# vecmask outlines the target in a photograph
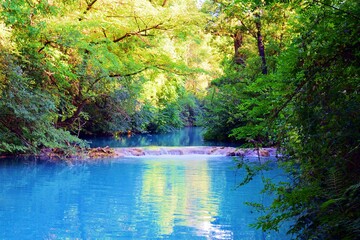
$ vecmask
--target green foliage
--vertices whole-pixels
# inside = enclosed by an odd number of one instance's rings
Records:
[[[21,69],[13,65],[9,65],[6,71],[2,72],[9,81],[4,85],[0,99],[0,109],[2,110],[0,114],[0,152],[4,153],[31,152],[37,152],[42,148],[59,148],[71,150],[73,146],[84,146],[83,142],[77,138],[70,135],[70,133],[54,127],[53,122],[56,112],[54,103],[50,96],[28,85],[27,82],[31,82],[31,80],[22,75]]]
[[[243,143],[247,141],[255,141],[259,144],[272,145],[276,143],[276,139],[270,127],[263,124],[265,119],[269,117],[271,108],[281,97],[281,93],[274,91],[282,83],[278,76],[271,75],[274,71],[277,63],[279,54],[291,37],[287,22],[294,18],[289,14],[293,11],[290,4],[275,2],[264,3],[260,1],[223,1],[208,1],[205,10],[209,11],[214,16],[209,27],[210,31],[223,37],[223,42],[219,43],[227,55],[223,63],[224,75],[213,82],[212,87],[207,98],[204,125],[208,127],[206,136],[211,139],[223,139],[236,140]],[[260,49],[259,44],[263,44],[264,48]],[[265,50],[264,54],[259,50]]]
[[[235,86],[229,85],[222,85],[222,91],[217,92],[215,88],[210,91],[205,106],[205,112],[201,124],[206,127],[207,131],[204,135],[205,139],[214,139],[222,141],[227,140],[235,140],[228,137],[232,131],[230,130],[239,125],[244,124],[243,119],[234,116],[238,113],[236,107],[240,100],[240,99],[237,95],[237,91]]]
[[[293,223],[288,232],[298,239],[356,239],[360,238],[358,201],[360,157],[360,147],[359,84],[359,22],[360,10],[359,3],[353,0],[343,1],[298,1],[285,4],[275,1],[263,5],[262,23],[267,60],[271,57],[271,64],[267,61],[270,71],[266,74],[261,74],[255,67],[260,65],[251,53],[248,43],[244,42],[241,48],[246,60],[240,67],[233,63],[224,62],[224,77],[214,82],[213,88],[209,92],[209,97],[214,92],[215,106],[208,100],[206,115],[212,132],[218,134],[231,132],[230,137],[247,140],[259,145],[278,145],[283,152],[284,156],[280,165],[288,171],[290,180],[288,183],[270,184],[266,181],[265,192],[276,194],[276,198],[270,206],[252,203],[254,207],[263,213],[254,226],[265,231],[278,230],[286,222]],[[220,19],[239,19],[244,21],[244,25],[249,24],[251,19],[243,19],[236,10],[260,4],[256,1],[228,3],[225,1],[215,1],[218,7],[224,7],[216,17]],[[279,14],[276,19],[279,23],[288,20],[279,33],[266,17],[275,15],[270,9],[276,10],[280,5],[290,10],[287,16]],[[254,173],[262,173],[247,166],[248,176],[244,182],[250,181]],[[223,125],[227,126],[228,131],[221,130]],[[217,27],[224,31],[223,26],[218,23]],[[232,29],[229,21],[227,31]],[[282,41],[278,41],[281,36],[285,37]],[[227,15],[221,15],[223,10]]]
[[[1,55],[1,71],[16,72],[21,75],[1,73],[0,92],[3,96],[2,101],[5,108],[7,95],[16,90],[8,87],[15,82],[24,88],[22,98],[29,94],[29,105],[15,106],[23,102],[16,101],[9,103],[19,123],[15,127],[19,133],[23,122],[30,118],[40,120],[28,132],[43,134],[46,129],[59,133],[58,138],[54,137],[54,143],[58,140],[59,144],[68,138],[69,143],[73,140],[70,134],[77,135],[83,132],[90,134],[115,134],[126,131],[166,131],[188,124],[193,95],[185,93],[189,91],[198,97],[203,97],[209,78],[208,73],[217,72],[211,68],[217,62],[212,59],[203,61],[213,54],[208,44],[209,39],[201,30],[201,26],[204,22],[203,14],[199,12],[195,0],[181,1],[149,1],[145,0],[125,1],[115,4],[113,0],[97,1],[58,1],[6,0],[1,3],[0,13],[1,21],[0,51],[6,55]],[[28,151],[34,151],[43,145],[48,146],[44,137],[39,136],[39,141],[31,137],[16,143],[20,151],[20,145],[26,143]],[[17,150],[10,147],[13,142],[2,134],[4,152]],[[14,70],[8,70],[6,56],[10,57]],[[42,115],[37,111],[30,111],[26,108],[43,109]],[[12,118],[7,112],[4,122]],[[44,98],[43,106],[37,101]],[[4,131],[9,131],[8,127],[1,126]]]
[[[200,123],[207,128],[206,138],[211,139],[249,142],[258,147],[264,145],[277,145],[283,152],[282,166],[288,171],[291,181],[286,183],[273,183],[264,177],[264,192],[275,193],[277,197],[269,207],[254,202],[250,204],[265,214],[253,225],[266,231],[278,230],[285,221],[293,222],[289,232],[300,239],[359,239],[359,147],[360,143],[359,102],[359,26],[360,6],[356,0],[276,1],[231,1],[225,0],[205,1],[202,12],[196,7],[197,1],[166,1],[126,0],[116,4],[112,0],[96,1],[59,1],[4,0],[0,8],[0,153],[37,152],[42,148],[57,148],[70,149],[83,144],[76,136],[83,131],[92,134],[114,134],[127,131],[142,132],[146,131],[159,132]],[[255,174],[261,174],[263,169],[240,164],[246,168],[248,175],[243,184],[250,181]],[[209,78],[216,79],[209,85]],[[199,122],[197,115],[203,116]]]
[[[84,111],[92,117],[87,121],[85,123],[83,131],[89,134],[110,134],[120,132],[126,132],[134,127],[131,124],[132,114],[134,114],[134,110],[136,105],[136,99],[130,96],[129,91],[125,89],[118,89],[106,97],[103,96],[95,100],[95,102],[90,104],[84,108]],[[131,106],[134,109],[130,109]]]

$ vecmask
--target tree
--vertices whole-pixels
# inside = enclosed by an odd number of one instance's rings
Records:
[[[118,2],[110,0],[102,1],[93,0],[79,1],[36,1],[20,0],[10,1],[6,0],[2,3],[0,12],[4,27],[9,34],[6,43],[14,45],[14,51],[7,53],[10,60],[16,70],[6,69],[6,62],[1,69],[8,72],[19,72],[21,77],[16,80],[19,85],[31,93],[39,93],[50,106],[43,109],[49,113],[46,118],[53,127],[78,135],[85,127],[88,133],[92,131],[109,134],[126,130],[146,131],[152,122],[162,122],[156,130],[167,129],[167,125],[175,127],[183,125],[186,121],[180,117],[186,106],[179,106],[175,104],[178,100],[189,96],[183,92],[190,81],[197,86],[197,82],[193,80],[199,76],[207,82],[206,71],[200,69],[201,61],[195,55],[210,55],[211,51],[207,53],[190,50],[197,45],[203,49],[201,31],[202,15],[196,6],[196,1],[153,1],[143,0]],[[155,87],[163,78],[165,84],[152,96],[145,87]],[[16,74],[2,74],[6,83],[10,83]],[[153,108],[149,106],[152,99],[158,104]],[[179,94],[167,94],[175,90],[180,90]],[[188,60],[191,53],[197,61]],[[6,104],[6,95],[1,99]],[[38,98],[29,98],[30,103]],[[139,121],[141,115],[145,121]],[[176,111],[169,113],[176,106]]]
[[[359,4],[355,1],[338,2],[314,1],[299,11],[301,25],[299,29],[299,37],[295,38],[289,51],[283,55],[282,64],[279,68],[279,74],[291,77],[291,82],[284,80],[284,84],[291,84],[289,91],[283,92],[285,100],[275,108],[273,118],[279,119],[279,115],[285,115],[285,120],[276,126],[282,136],[282,145],[287,151],[289,158],[285,160],[293,180],[287,186],[281,186],[276,189],[278,197],[270,208],[270,212],[261,220],[259,226],[264,228],[276,226],[279,220],[290,219],[296,221],[289,231],[301,239],[319,238],[324,239],[354,239],[359,238],[359,220],[360,214],[358,210],[359,186],[360,179],[357,173],[360,167],[359,156],[359,134],[360,126],[358,120],[359,114],[355,106],[359,104],[359,67],[359,58],[358,54],[359,40],[357,36],[359,29]]]
[[[275,184],[265,179],[266,186],[264,190],[276,195],[276,199],[268,206],[252,204],[265,214],[253,225],[265,231],[278,230],[287,220],[291,225],[289,233],[298,239],[359,239],[359,222],[360,217],[359,206],[360,180],[358,172],[360,167],[359,134],[360,130],[358,104],[359,106],[359,12],[359,3],[355,1],[290,1],[290,24],[284,29],[289,37],[280,33],[282,43],[274,48],[272,69],[266,74],[246,74],[241,87],[234,91],[239,97],[236,115],[230,114],[234,119],[242,119],[242,125],[233,127],[232,136],[241,139],[247,137],[257,144],[269,144],[273,138],[283,152],[282,165],[288,172],[289,182]],[[280,35],[271,33],[273,27],[262,24],[262,29],[270,35]],[[237,80],[237,78],[224,77],[224,83]],[[235,87],[241,83],[227,83]],[[281,3],[272,2],[272,6],[277,6]]]
[[[272,85],[276,85],[277,80],[268,75],[269,71],[274,72],[278,55],[284,47],[286,42],[291,38],[291,33],[287,32],[288,26],[287,22],[294,18],[291,4],[273,1],[269,2],[257,1],[208,1],[204,7],[212,16],[209,22],[209,29],[217,38],[222,37],[222,46],[227,54],[223,63],[224,75],[213,82],[210,98],[205,106],[207,110],[204,122],[209,126],[206,137],[237,140],[243,143],[247,141],[255,141],[261,144],[273,145],[277,141],[271,137],[268,128],[261,125],[270,113],[265,106],[257,104],[272,94]],[[270,100],[267,104],[274,104]],[[218,93],[213,96],[212,92]],[[233,42],[232,47],[229,42]]]
[[[79,139],[72,137],[69,133],[54,127],[53,122],[56,117],[55,110],[56,110],[52,96],[46,92],[42,92],[36,85],[37,79],[27,74],[26,69],[22,67],[29,61],[19,53],[24,40],[13,41],[14,35],[17,34],[23,37],[27,35],[30,39],[37,34],[40,27],[34,27],[31,11],[28,7],[22,9],[30,15],[24,15],[20,14],[24,2],[15,3],[11,2],[5,2],[2,7],[11,9],[11,14],[7,15],[4,22],[1,23],[4,34],[2,34],[0,45],[0,95],[0,107],[1,111],[0,116],[0,153],[37,152],[44,147],[69,149],[74,143],[78,146],[83,144]],[[24,25],[28,27],[23,32],[19,31],[18,27]],[[5,24],[13,24],[13,31]],[[29,58],[30,62],[34,58]],[[34,44],[30,41],[29,45]]]

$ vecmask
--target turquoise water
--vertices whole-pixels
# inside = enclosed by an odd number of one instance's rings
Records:
[[[185,127],[170,133],[156,134],[146,134],[124,135],[117,138],[112,137],[108,137],[86,138],[90,143],[91,147],[103,147],[107,146],[112,147],[133,147],[156,146],[238,146],[230,143],[207,141],[202,138],[203,129],[199,127]]]
[[[289,239],[278,233],[265,234],[248,227],[254,220],[256,216],[249,207],[244,204],[245,201],[267,202],[271,200],[266,196],[259,194],[262,184],[259,177],[244,187],[237,188],[237,184],[244,175],[243,171],[235,169],[233,158],[225,157],[191,156],[165,156],[157,157],[123,158],[84,163],[59,163],[24,161],[17,162],[0,160],[0,239]],[[284,179],[281,170],[275,169],[265,174],[275,179]]]

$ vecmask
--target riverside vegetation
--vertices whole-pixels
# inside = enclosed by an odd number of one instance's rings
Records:
[[[277,196],[270,206],[250,203],[263,214],[253,226],[265,230],[277,230],[285,222],[290,221],[289,236],[299,239],[360,239],[360,177],[359,54],[360,2],[353,0],[291,0],[287,1],[239,0],[121,0],[3,0],[0,9],[0,154],[37,153],[44,149],[58,149],[70,153],[87,145],[80,137],[84,135],[115,135],[127,132],[156,132],[167,131],[187,125],[203,125],[207,130],[205,138],[232,141],[257,147],[275,146],[283,153],[279,163],[289,174],[290,182],[274,184],[267,178],[265,190]],[[245,165],[249,174],[244,183],[263,170]]]

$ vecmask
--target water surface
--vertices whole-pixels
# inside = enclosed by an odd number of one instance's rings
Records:
[[[238,146],[231,143],[224,142],[206,141],[202,137],[204,129],[200,127],[186,127],[174,131],[169,133],[157,134],[146,134],[124,135],[117,137],[106,137],[86,138],[87,141],[89,141],[91,147],[103,147],[107,146],[112,147],[134,147],[157,146]]]
[[[245,201],[268,202],[269,197],[259,194],[262,184],[259,178],[244,187],[237,188],[237,184],[244,175],[243,171],[235,169],[233,158],[225,157],[193,156],[164,156],[156,157],[126,158],[74,164],[25,161],[17,162],[9,162],[2,160],[0,166],[0,239],[171,239],[288,239],[282,234],[273,233],[266,234],[248,227],[248,224],[253,222],[256,216],[249,207],[244,204]],[[283,178],[281,170],[276,169],[265,174],[274,178]]]

